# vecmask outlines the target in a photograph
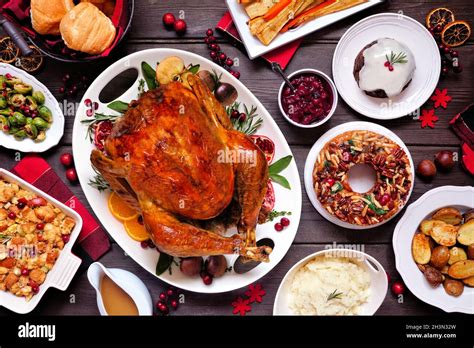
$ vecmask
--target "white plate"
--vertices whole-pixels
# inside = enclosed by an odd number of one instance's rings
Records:
[[[18,184],[21,187],[34,193],[50,202],[69,216],[74,219],[75,225],[70,236],[69,242],[65,245],[52,269],[47,275],[45,281],[40,287],[40,291],[32,297],[30,301],[26,301],[24,297],[19,297],[5,291],[0,291],[0,307],[4,307],[16,313],[25,314],[31,312],[38,304],[43,296],[50,287],[56,288],[63,291],[68,287],[79,267],[81,263],[81,259],[74,255],[71,250],[82,229],[82,219],[78,213],[49,195],[23,180],[17,176],[0,167],[0,176],[6,181]]]
[[[320,152],[324,145],[335,137],[347,131],[362,130],[372,131],[380,134],[390,139],[399,145],[406,153],[408,157],[412,171],[411,181],[414,183],[414,175],[413,177],[414,166],[412,158],[408,149],[401,139],[393,132],[386,128],[376,124],[368,122],[359,122],[350,122],[342,124],[331,129],[320,137],[313,146],[308,154],[305,165],[304,174],[304,182],[306,192],[312,204],[321,215],[329,221],[341,227],[352,229],[368,229],[377,227],[389,221],[399,213],[403,209],[403,205],[392,217],[377,224],[365,226],[354,225],[339,219],[335,216],[329,213],[322,205],[319,201],[314,190],[312,174],[315,162]],[[413,189],[413,183],[406,198],[406,202],[408,202]]]
[[[272,117],[254,95],[240,82],[221,67],[195,54],[181,50],[163,48],[146,50],[134,53],[118,61],[105,70],[91,85],[84,96],[77,113],[73,131],[73,149],[78,176],[83,190],[94,212],[109,233],[128,255],[145,269],[154,275],[159,254],[154,250],[145,250],[141,248],[140,243],[132,240],[126,233],[122,224],[112,216],[107,206],[107,200],[108,194],[100,192],[88,185],[89,180],[95,175],[90,162],[90,153],[94,147],[87,139],[86,135],[87,127],[79,122],[86,118],[86,109],[83,101],[88,98],[99,103],[99,112],[114,113],[106,105],[99,102],[98,97],[101,90],[117,75],[130,68],[137,68],[139,75],[134,85],[118,99],[124,101],[129,101],[137,98],[139,80],[142,76],[140,65],[143,60],[153,66],[164,58],[172,55],[181,57],[187,63],[200,64],[201,68],[222,73],[222,81],[230,83],[237,89],[239,96],[238,101],[257,107],[257,112],[263,119],[263,126],[256,132],[270,137],[275,143],[276,149],[275,160],[279,159],[292,153],[284,137]],[[206,293],[215,293],[229,291],[243,287],[261,278],[280,262],[290,247],[296,234],[301,214],[301,187],[296,164],[294,159],[288,168],[282,173],[290,182],[292,189],[288,190],[274,183],[276,201],[275,210],[291,211],[291,225],[282,232],[277,233],[273,226],[275,222],[257,226],[257,239],[270,238],[275,242],[275,247],[270,257],[270,262],[261,264],[247,273],[239,275],[234,272],[226,273],[223,277],[214,279],[212,285],[208,286],[204,285],[200,277],[191,278],[184,276],[174,265],[172,275],[166,272],[158,277],[172,285],[191,291]],[[233,265],[237,255],[227,255],[229,265]],[[231,228],[226,235],[234,234],[236,230]]]
[[[298,27],[283,34],[279,34],[270,44],[266,46],[251,33],[247,24],[249,18],[243,6],[236,0],[226,0],[227,5],[231,14],[232,18],[246,49],[250,59],[253,59],[273,50],[325,27],[347,17],[378,4],[385,0],[369,0],[367,2],[345,10],[314,19]]]
[[[19,78],[24,82],[31,85],[35,91],[36,90],[41,91],[45,96],[45,105],[51,110],[53,117],[53,121],[50,129],[46,130],[46,139],[42,142],[36,143],[31,139],[27,138],[20,141],[16,140],[13,135],[7,134],[0,130],[0,146],[7,148],[24,152],[43,152],[53,147],[58,144],[63,135],[65,119],[61,109],[57,101],[48,89],[48,88],[31,75],[24,71],[5,63],[0,63],[0,74],[3,75],[9,73],[14,76]]]
[[[291,283],[294,276],[298,270],[308,262],[318,256],[332,253],[335,256],[343,256],[357,261],[370,275],[370,289],[371,293],[368,302],[361,306],[361,315],[373,315],[381,305],[385,299],[388,288],[387,274],[383,267],[376,259],[369,255],[360,251],[345,249],[327,249],[312,254],[297,262],[287,273],[280,284],[275,299],[273,313],[275,315],[295,315],[289,307],[291,296]]]
[[[356,23],[341,37],[334,53],[332,67],[334,80],[340,95],[348,105],[358,112],[368,117],[378,119],[390,119],[399,118],[417,111],[433,93],[439,80],[441,61],[437,43],[427,29],[422,24],[411,18],[397,13],[383,13],[368,17]],[[412,81],[406,89],[399,95],[393,98],[376,98],[366,95],[358,86],[353,74],[354,60],[363,47],[375,40],[386,37],[392,38],[406,45],[411,51],[415,57],[416,67]]]
[[[451,186],[443,186],[431,190],[422,195],[419,199],[406,208],[406,212],[400,220],[395,228],[393,236],[393,245],[395,256],[396,268],[402,277],[405,284],[412,293],[421,300],[429,304],[439,308],[447,312],[458,312],[474,314],[474,288],[465,286],[463,294],[458,297],[454,297],[447,294],[442,286],[433,289],[428,283],[414,261],[411,252],[412,239],[417,230],[419,225],[424,219],[428,218],[438,209],[449,206],[453,206],[464,212],[470,209],[474,208],[474,187],[470,186],[461,187]]]

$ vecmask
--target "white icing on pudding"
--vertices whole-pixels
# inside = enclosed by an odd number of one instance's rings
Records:
[[[359,73],[359,86],[363,91],[372,92],[376,90],[384,90],[388,98],[393,97],[401,93],[405,85],[412,79],[415,69],[415,61],[412,52],[403,44],[393,39],[387,38],[381,38],[374,44],[363,51],[364,64]],[[399,61],[387,67],[387,56],[389,59],[399,57]]]

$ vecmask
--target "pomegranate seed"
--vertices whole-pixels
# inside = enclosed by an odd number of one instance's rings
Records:
[[[36,225],[36,229],[41,230],[43,230],[45,226],[44,223],[39,223]]]
[[[12,220],[16,219],[16,215],[17,217],[16,213],[12,212],[9,212],[8,214],[8,218]]]
[[[3,129],[6,131],[7,131],[11,128],[7,125],[4,125]]]
[[[283,229],[283,225],[280,223],[276,223],[274,226],[275,230],[278,232],[282,231]]]
[[[29,270],[26,268],[22,268],[21,271],[21,275],[24,276],[28,276],[29,274]]]
[[[211,29],[207,29],[206,34],[206,36],[211,37],[209,36],[213,36],[213,30]]]
[[[290,225],[290,220],[288,218],[284,217],[282,218],[281,218],[280,222],[282,226],[286,227]]]
[[[167,298],[165,293],[163,291],[161,294],[160,292],[159,298],[160,300],[165,301],[166,301]]]
[[[13,76],[9,73],[8,73],[5,75],[7,79],[11,79]]]
[[[63,235],[62,238],[63,241],[66,245],[70,240],[70,235]]]
[[[24,197],[21,198],[17,200],[19,201],[17,202],[27,204],[28,202],[28,200]]]

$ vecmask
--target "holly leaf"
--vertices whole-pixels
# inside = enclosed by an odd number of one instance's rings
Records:
[[[270,174],[270,179],[274,182],[279,184],[285,188],[290,189],[291,189],[291,187],[287,179],[284,177],[278,174]]]
[[[271,165],[269,167],[269,171],[270,175],[274,174],[278,174],[289,166],[290,162],[291,164],[292,156],[290,155],[287,156],[282,158],[275,162]]]
[[[163,273],[168,269],[169,269],[174,259],[173,257],[165,253],[161,252],[160,253],[160,254],[158,262],[156,268],[156,272],[155,272],[157,276],[161,275]]]

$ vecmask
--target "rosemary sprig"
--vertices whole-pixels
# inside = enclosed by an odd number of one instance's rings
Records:
[[[327,299],[327,303],[328,302],[334,299],[341,299],[341,296],[344,294],[341,292],[337,292],[337,289],[335,289],[332,293],[328,295]]]
[[[284,216],[288,216],[292,215],[292,213],[288,211],[280,211],[272,210],[267,217],[266,222],[270,222],[279,217]]]
[[[93,118],[90,118],[82,120],[81,119],[81,123],[88,125],[87,136],[91,142],[93,141],[94,137],[95,126],[99,123],[103,121],[108,121],[115,122],[118,118],[124,116],[122,115],[110,115],[99,113],[95,113]]]
[[[408,62],[406,58],[407,58],[407,56],[404,52],[400,52],[397,54],[396,54],[392,51],[391,50],[390,59],[387,54],[385,56],[387,60],[392,66],[397,63],[402,64],[404,64]]]
[[[211,92],[214,92],[220,83],[220,81],[222,77],[222,73],[218,74],[213,68],[211,75],[211,76],[214,81],[214,86],[215,86],[213,91]]]
[[[101,174],[94,168],[94,170],[96,174],[93,179],[90,179],[88,184],[92,187],[96,188],[100,192],[111,190],[111,188],[109,184]]]
[[[235,119],[231,119],[234,129],[235,129],[245,134],[250,135],[254,134],[263,123],[263,119],[258,116],[256,107],[252,105],[250,109],[244,104],[239,103],[235,102],[226,108],[227,114],[230,116],[233,110],[239,110],[241,105],[243,106],[244,112],[246,115],[245,121],[241,121],[240,118]]]

